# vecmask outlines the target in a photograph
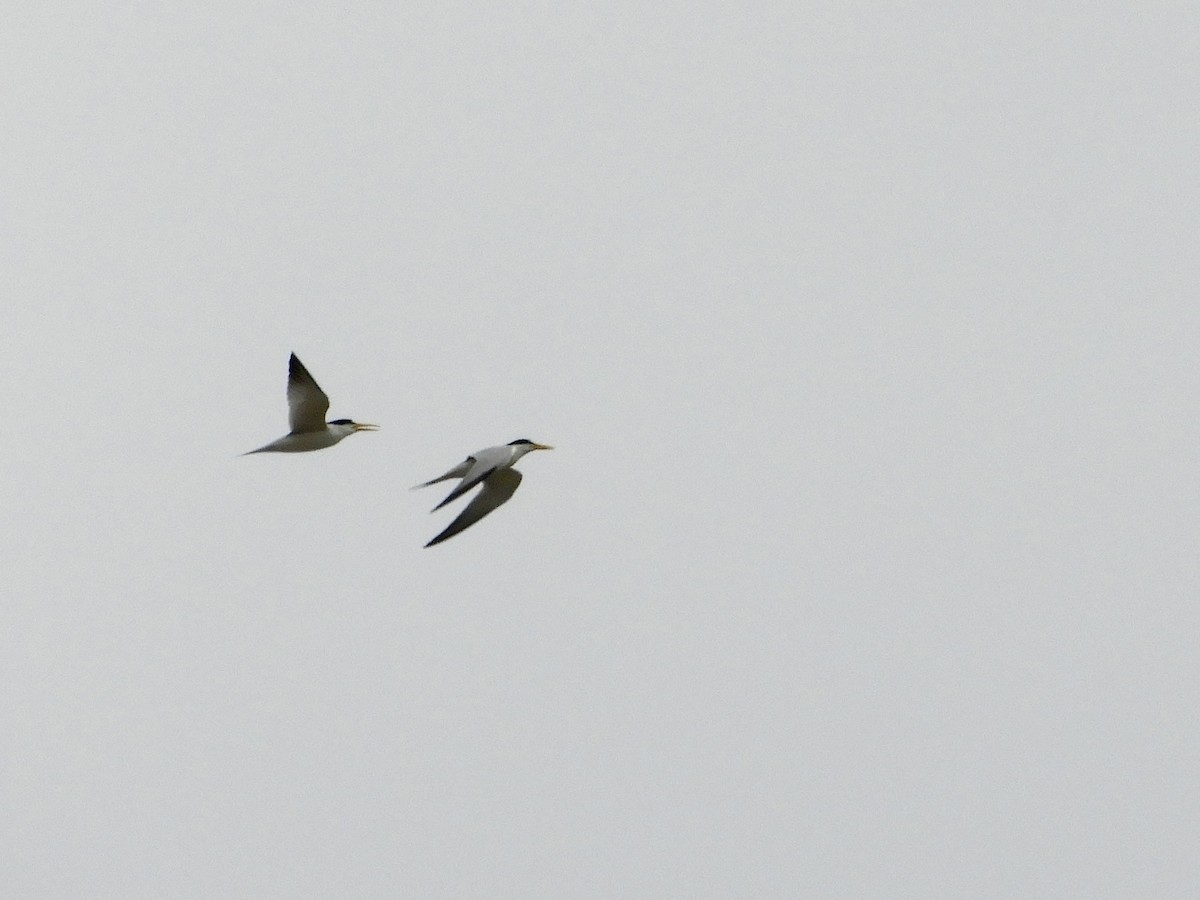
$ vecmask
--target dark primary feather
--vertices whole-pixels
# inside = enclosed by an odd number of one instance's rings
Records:
[[[452,537],[474,524],[509,500],[522,480],[522,474],[517,470],[509,468],[492,471],[484,482],[482,489],[450,525],[425,545],[426,549]]]
[[[289,364],[289,380],[299,382],[305,382],[310,383],[319,387],[313,377],[299,359],[294,352],[290,355]]]

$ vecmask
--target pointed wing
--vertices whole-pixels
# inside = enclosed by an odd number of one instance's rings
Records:
[[[424,546],[429,547],[449,539],[474,524],[509,500],[521,482],[522,476],[520,472],[512,468],[494,471],[484,480],[482,489],[449,526]]]
[[[292,433],[322,431],[326,425],[325,417],[329,406],[329,399],[294,353],[290,356],[287,395],[289,410],[289,421]]]

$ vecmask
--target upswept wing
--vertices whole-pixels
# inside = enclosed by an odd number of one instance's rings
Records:
[[[450,525],[424,546],[429,547],[449,539],[474,524],[509,500],[522,480],[522,473],[512,468],[492,471],[485,479],[481,490]]]
[[[294,353],[290,356],[287,395],[289,410],[289,421],[292,433],[322,431],[326,425],[326,415],[329,405],[329,399]]]

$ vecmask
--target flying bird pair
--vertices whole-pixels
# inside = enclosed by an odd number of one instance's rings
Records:
[[[521,482],[522,474],[511,467],[528,452],[554,448],[525,439],[520,439],[505,445],[483,449],[473,454],[441,476],[419,485],[415,489],[458,478],[460,482],[434,510],[439,509],[478,486],[480,491],[450,525],[424,546],[430,547],[450,538],[474,524],[509,500]],[[290,356],[287,395],[291,431],[286,435],[244,455],[265,452],[304,452],[330,447],[356,432],[377,430],[379,426],[341,419],[325,422],[330,400],[294,353]]]

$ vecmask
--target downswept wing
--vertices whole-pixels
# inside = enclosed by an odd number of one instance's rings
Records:
[[[448,527],[427,543],[424,547],[431,547],[452,537],[474,524],[509,500],[522,480],[522,473],[512,468],[491,471],[484,479],[482,489],[453,521]]]
[[[462,480],[441,503],[434,507],[434,512],[461,496],[485,480],[493,473],[499,470],[501,465],[509,460],[507,455],[499,456],[493,452],[494,447],[487,450],[481,451],[468,459],[470,466],[462,476]]]
[[[471,472],[438,504],[430,512],[435,512],[453,501],[481,483],[486,483],[486,479],[497,471],[494,467],[480,471],[476,474]]]
[[[329,406],[329,399],[294,353],[290,356],[287,395],[289,410],[289,422],[292,433],[316,432],[324,430],[326,425],[325,417]]]

